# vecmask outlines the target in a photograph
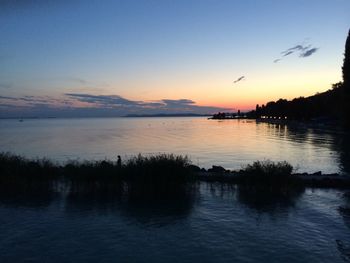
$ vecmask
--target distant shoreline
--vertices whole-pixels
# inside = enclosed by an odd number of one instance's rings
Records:
[[[197,114],[187,113],[189,114],[183,113],[185,114],[129,114],[121,117],[127,118],[144,117],[206,117],[213,116],[210,114]]]
[[[179,117],[209,117],[213,115],[207,114],[159,114],[155,114],[153,115],[133,115],[113,116],[83,116],[63,117],[34,117],[36,116],[30,117],[0,117],[0,120],[24,120],[45,119],[95,119],[99,118],[103,119],[108,118],[147,118],[168,117],[174,118]]]

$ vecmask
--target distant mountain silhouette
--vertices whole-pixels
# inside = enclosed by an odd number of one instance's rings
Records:
[[[122,117],[203,117],[210,116],[210,114],[205,114],[187,113],[161,113],[157,114],[129,114]]]

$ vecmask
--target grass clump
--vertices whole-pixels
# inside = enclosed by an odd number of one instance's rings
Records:
[[[154,156],[145,156],[139,155],[128,160],[124,166],[123,164],[123,168],[128,175],[128,179],[132,181],[141,181],[147,183],[163,183],[167,182],[176,183],[184,183],[190,180],[191,178],[188,167],[191,163],[187,156],[176,156],[172,154],[161,154]]]
[[[247,166],[239,172],[238,179],[238,199],[249,206],[259,210],[270,209],[274,207],[278,207],[279,205],[294,204],[295,201],[304,190],[304,186],[301,180],[292,174],[293,168],[289,163],[284,161],[275,163],[271,161],[258,161]]]
[[[239,172],[240,176],[239,177],[241,182],[244,183],[264,185],[289,184],[296,178],[292,175],[293,169],[292,165],[285,161],[275,163],[269,160],[265,161],[257,161],[252,164],[247,165],[246,167]]]
[[[194,177],[189,168],[191,161],[185,156],[178,156],[171,154],[161,154],[154,156],[145,156],[139,155],[128,160],[122,167],[124,180],[126,183],[128,195],[134,197],[143,196],[151,198],[162,198],[172,196],[178,196],[176,197],[186,196],[194,184]]]

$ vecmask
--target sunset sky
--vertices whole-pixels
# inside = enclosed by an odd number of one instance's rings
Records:
[[[350,0],[286,0],[178,1],[78,1],[2,0],[0,4],[0,117],[38,116],[114,116],[135,113],[139,114],[188,112],[197,113],[211,113],[221,110],[253,109],[257,103],[261,104],[271,100],[311,95],[329,89],[332,83],[340,81],[345,41],[350,25]]]

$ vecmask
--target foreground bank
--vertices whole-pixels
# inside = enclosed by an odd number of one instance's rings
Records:
[[[303,173],[293,173],[293,167],[286,162],[257,161],[237,171],[231,171],[219,166],[214,166],[207,170],[191,164],[190,160],[185,156],[179,156],[162,154],[148,157],[139,155],[129,159],[123,163],[108,160],[79,162],[73,161],[61,164],[45,159],[27,159],[23,157],[6,153],[0,153],[0,185],[2,193],[24,191],[51,191],[90,192],[101,192],[113,194],[126,194],[136,196],[140,194],[145,196],[154,195],[164,195],[182,194],[190,189],[194,189],[197,181],[216,182],[226,184],[234,184],[261,187],[291,189],[302,187],[323,187],[350,188],[350,177],[337,174],[323,174],[319,172],[311,174]]]

